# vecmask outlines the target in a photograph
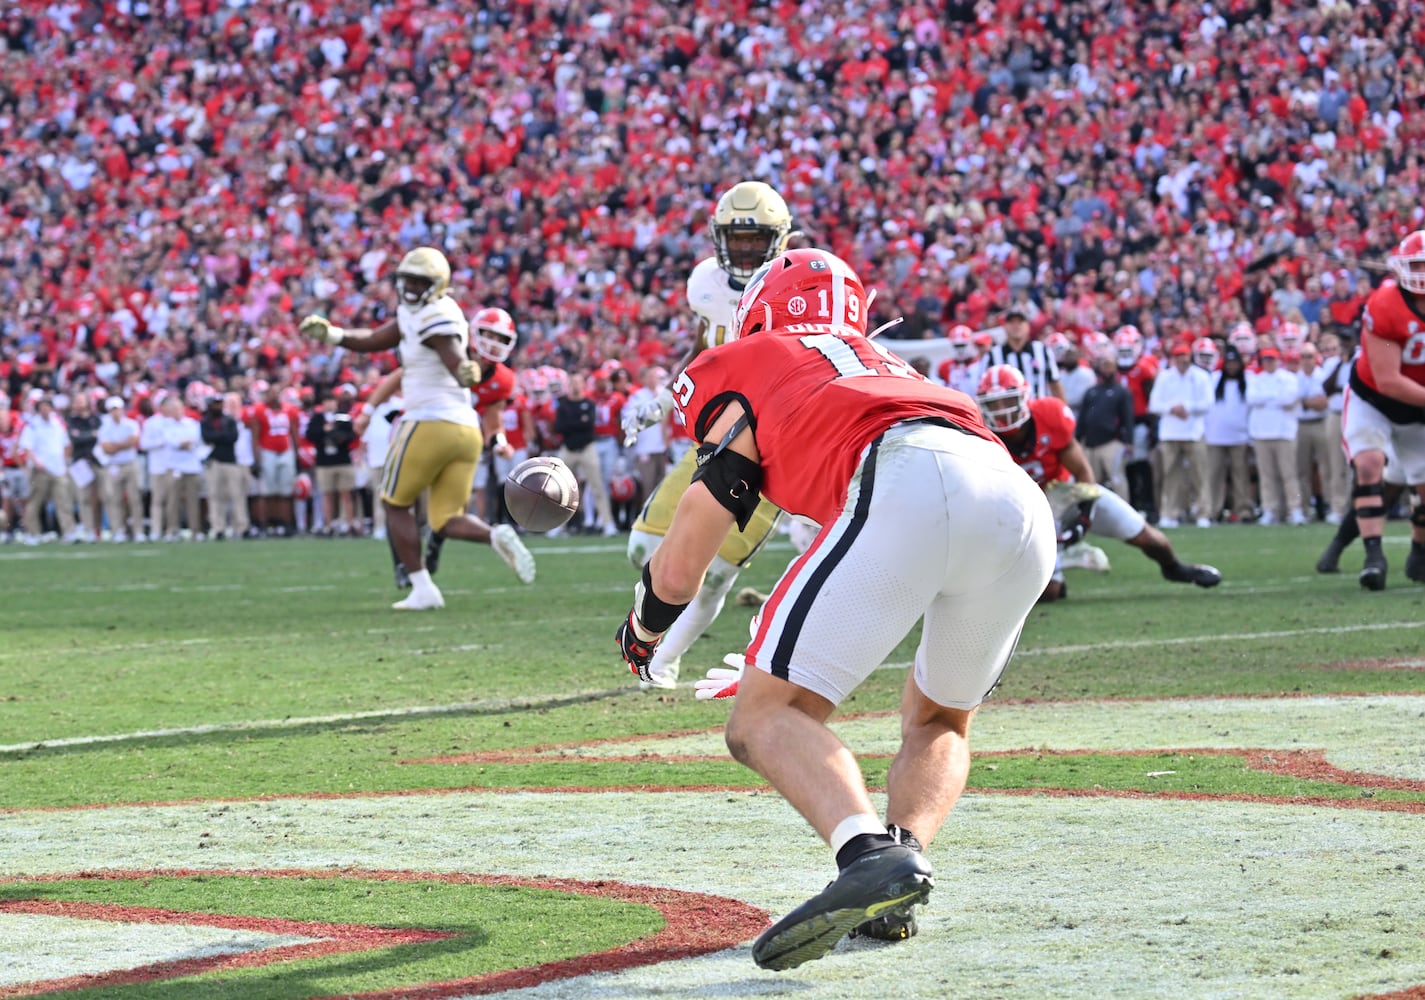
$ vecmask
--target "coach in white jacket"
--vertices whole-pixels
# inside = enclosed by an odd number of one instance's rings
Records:
[[[1149,411],[1158,417],[1159,452],[1162,465],[1162,515],[1158,527],[1172,528],[1190,517],[1189,503],[1195,508],[1198,526],[1209,527],[1215,513],[1211,508],[1205,438],[1206,417],[1213,400],[1211,378],[1205,370],[1193,364],[1190,346],[1179,343],[1172,348],[1170,366],[1156,376],[1149,398]]]
[[[1298,478],[1296,456],[1297,417],[1300,392],[1297,375],[1281,367],[1279,353],[1275,347],[1265,347],[1258,354],[1261,371],[1247,375],[1248,428],[1257,465],[1261,496],[1262,513],[1259,524],[1274,524],[1288,518],[1292,524],[1305,524]]]

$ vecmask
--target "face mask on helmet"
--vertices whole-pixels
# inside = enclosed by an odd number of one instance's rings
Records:
[[[1215,368],[1219,359],[1219,355],[1216,345],[1211,339],[1201,338],[1193,345],[1192,358],[1194,363],[1210,371]]]
[[[791,230],[791,217],[785,202],[773,188],[763,182],[743,182],[734,186],[719,199],[710,226],[718,266],[739,282],[747,282],[760,267],[778,254]]]
[[[742,295],[729,341],[766,330],[796,325],[834,326],[866,335],[869,301],[860,279],[845,261],[828,251],[817,249],[798,249],[778,256],[753,275]]]
[[[410,307],[423,305],[444,295],[450,284],[450,267],[443,253],[431,247],[420,247],[404,255],[397,268],[395,276],[395,286],[402,303]]]
[[[1417,231],[1406,237],[1392,252],[1388,257],[1387,264],[1400,288],[1412,294],[1425,294],[1425,231]]]
[[[485,308],[476,313],[472,323],[471,344],[482,358],[495,362],[504,362],[509,358],[517,342],[517,336],[512,318],[505,310],[497,308]]]
[[[1125,369],[1133,367],[1141,357],[1143,352],[1143,339],[1141,333],[1134,327],[1129,326],[1120,329],[1115,335],[1113,339],[1116,360],[1119,367]]]
[[[976,393],[976,400],[986,423],[992,431],[1001,432],[1012,431],[1024,425],[1030,419],[1028,386],[1020,372],[1011,366],[1001,365],[990,368],[982,377]]]
[[[959,324],[951,328],[947,336],[950,356],[955,362],[967,363],[975,359],[977,355],[973,332],[968,325]]]
[[[395,281],[396,287],[399,296],[404,303],[411,306],[423,304],[429,297],[433,284],[429,279],[419,275],[401,274],[397,273]]]

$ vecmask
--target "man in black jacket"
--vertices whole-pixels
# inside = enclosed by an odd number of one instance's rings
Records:
[[[594,445],[594,428],[597,421],[596,404],[586,393],[586,376],[578,371],[570,374],[566,395],[556,402],[554,429],[563,441],[558,457],[570,467],[581,482],[581,496],[591,496],[604,535],[617,534],[609,499],[604,487],[600,461]],[[586,506],[584,512],[585,528],[594,528]]]
[[[94,411],[91,399],[86,390],[80,390],[72,398],[66,420],[71,446],[71,474],[82,529],[78,537],[87,542],[97,541],[99,532],[99,494],[96,472],[94,453],[102,418]],[[74,471],[81,462],[88,472]]]
[[[202,441],[211,447],[206,469],[208,493],[210,537],[216,540],[242,537],[248,529],[248,487],[250,480],[250,470],[238,464],[235,451],[240,432],[241,398],[237,393],[229,393],[224,396],[216,395],[208,397],[200,425]]]
[[[1115,359],[1111,356],[1097,358],[1094,365],[1098,381],[1086,391],[1080,407],[1076,432],[1096,481],[1109,486],[1121,497],[1128,498],[1123,459],[1125,448],[1132,443],[1134,422],[1132,394],[1121,384]]]

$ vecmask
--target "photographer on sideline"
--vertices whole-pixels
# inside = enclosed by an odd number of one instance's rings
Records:
[[[359,534],[360,530],[354,507],[355,487],[355,470],[352,459],[352,449],[358,439],[350,414],[355,395],[354,387],[343,384],[312,413],[304,437],[316,447],[315,471],[316,485],[321,498],[327,535]],[[336,518],[339,504],[340,518]]]

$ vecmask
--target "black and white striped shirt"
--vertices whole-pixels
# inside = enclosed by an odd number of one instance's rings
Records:
[[[1006,364],[1018,369],[1024,376],[1034,397],[1038,398],[1050,395],[1050,386],[1060,381],[1060,373],[1053,355],[1042,341],[1031,340],[1026,342],[1023,348],[1017,351],[1007,343],[992,346],[984,357],[982,372],[991,367]]]

